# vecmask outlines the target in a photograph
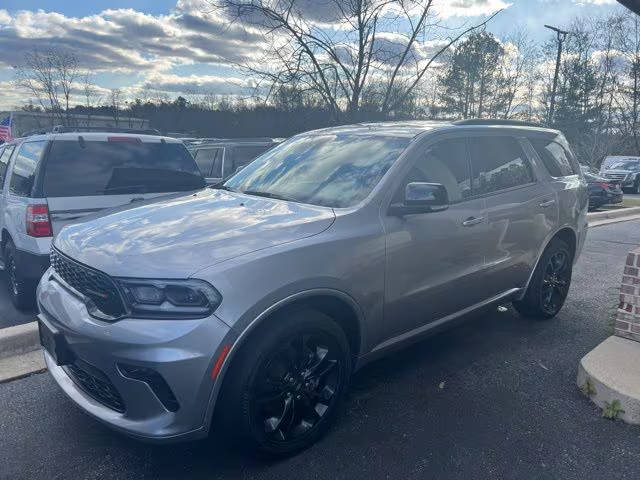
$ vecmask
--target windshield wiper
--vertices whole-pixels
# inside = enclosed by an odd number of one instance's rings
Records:
[[[299,200],[287,196],[274,193],[254,190],[247,190],[240,192],[248,195],[262,197],[281,200],[294,202],[299,203]]]
[[[237,190],[233,189],[230,187],[223,185],[225,184],[219,183],[215,183],[217,184],[210,185],[209,188],[216,189],[218,189],[233,192],[237,192]]]

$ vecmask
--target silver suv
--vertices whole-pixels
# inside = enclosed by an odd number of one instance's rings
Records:
[[[20,308],[33,306],[36,284],[49,266],[49,256],[52,238],[65,225],[101,210],[169,193],[201,189],[205,183],[193,159],[179,140],[153,135],[116,132],[70,132],[42,134],[17,139],[0,147],[0,223],[1,237],[0,252],[7,274],[9,292],[14,304]]]
[[[467,313],[489,305],[511,301],[520,314],[543,319],[554,317],[563,305],[586,232],[587,191],[580,170],[561,132],[508,122],[465,121],[450,123],[391,123],[345,126],[299,134],[264,154],[218,187],[131,208],[61,230],[51,253],[52,265],[39,284],[38,296],[40,332],[49,371],[71,399],[92,416],[133,437],[157,441],[176,441],[206,436],[212,425],[224,427],[252,447],[274,454],[287,454],[313,443],[332,421],[354,370],[385,353],[437,331]]]

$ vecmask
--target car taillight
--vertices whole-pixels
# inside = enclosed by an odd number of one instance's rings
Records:
[[[26,212],[26,229],[27,235],[35,237],[48,237],[53,235],[52,227],[49,214],[48,205],[46,204],[37,204],[33,205],[28,205]]]
[[[604,189],[608,189],[612,188],[612,185],[610,183],[602,182],[597,183],[597,184],[599,187]]]

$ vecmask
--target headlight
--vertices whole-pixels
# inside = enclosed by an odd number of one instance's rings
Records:
[[[132,316],[140,318],[166,319],[201,318],[209,315],[214,312],[221,302],[222,298],[219,292],[205,281],[192,279],[186,280],[159,280],[121,278],[117,280],[122,290],[126,302]]]

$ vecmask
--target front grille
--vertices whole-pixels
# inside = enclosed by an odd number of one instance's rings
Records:
[[[102,404],[111,409],[121,413],[125,412],[125,405],[118,391],[105,374],[93,367],[78,360],[74,363],[63,367],[75,383],[87,394]]]
[[[101,272],[90,268],[67,257],[56,250],[52,248],[50,256],[50,263],[56,273],[71,287],[81,294],[88,298],[102,314],[112,318],[117,318],[121,317],[127,312],[118,289],[112,278]]]
[[[626,178],[626,174],[622,173],[605,173],[604,175],[606,179],[616,180],[620,181],[625,179]]]

